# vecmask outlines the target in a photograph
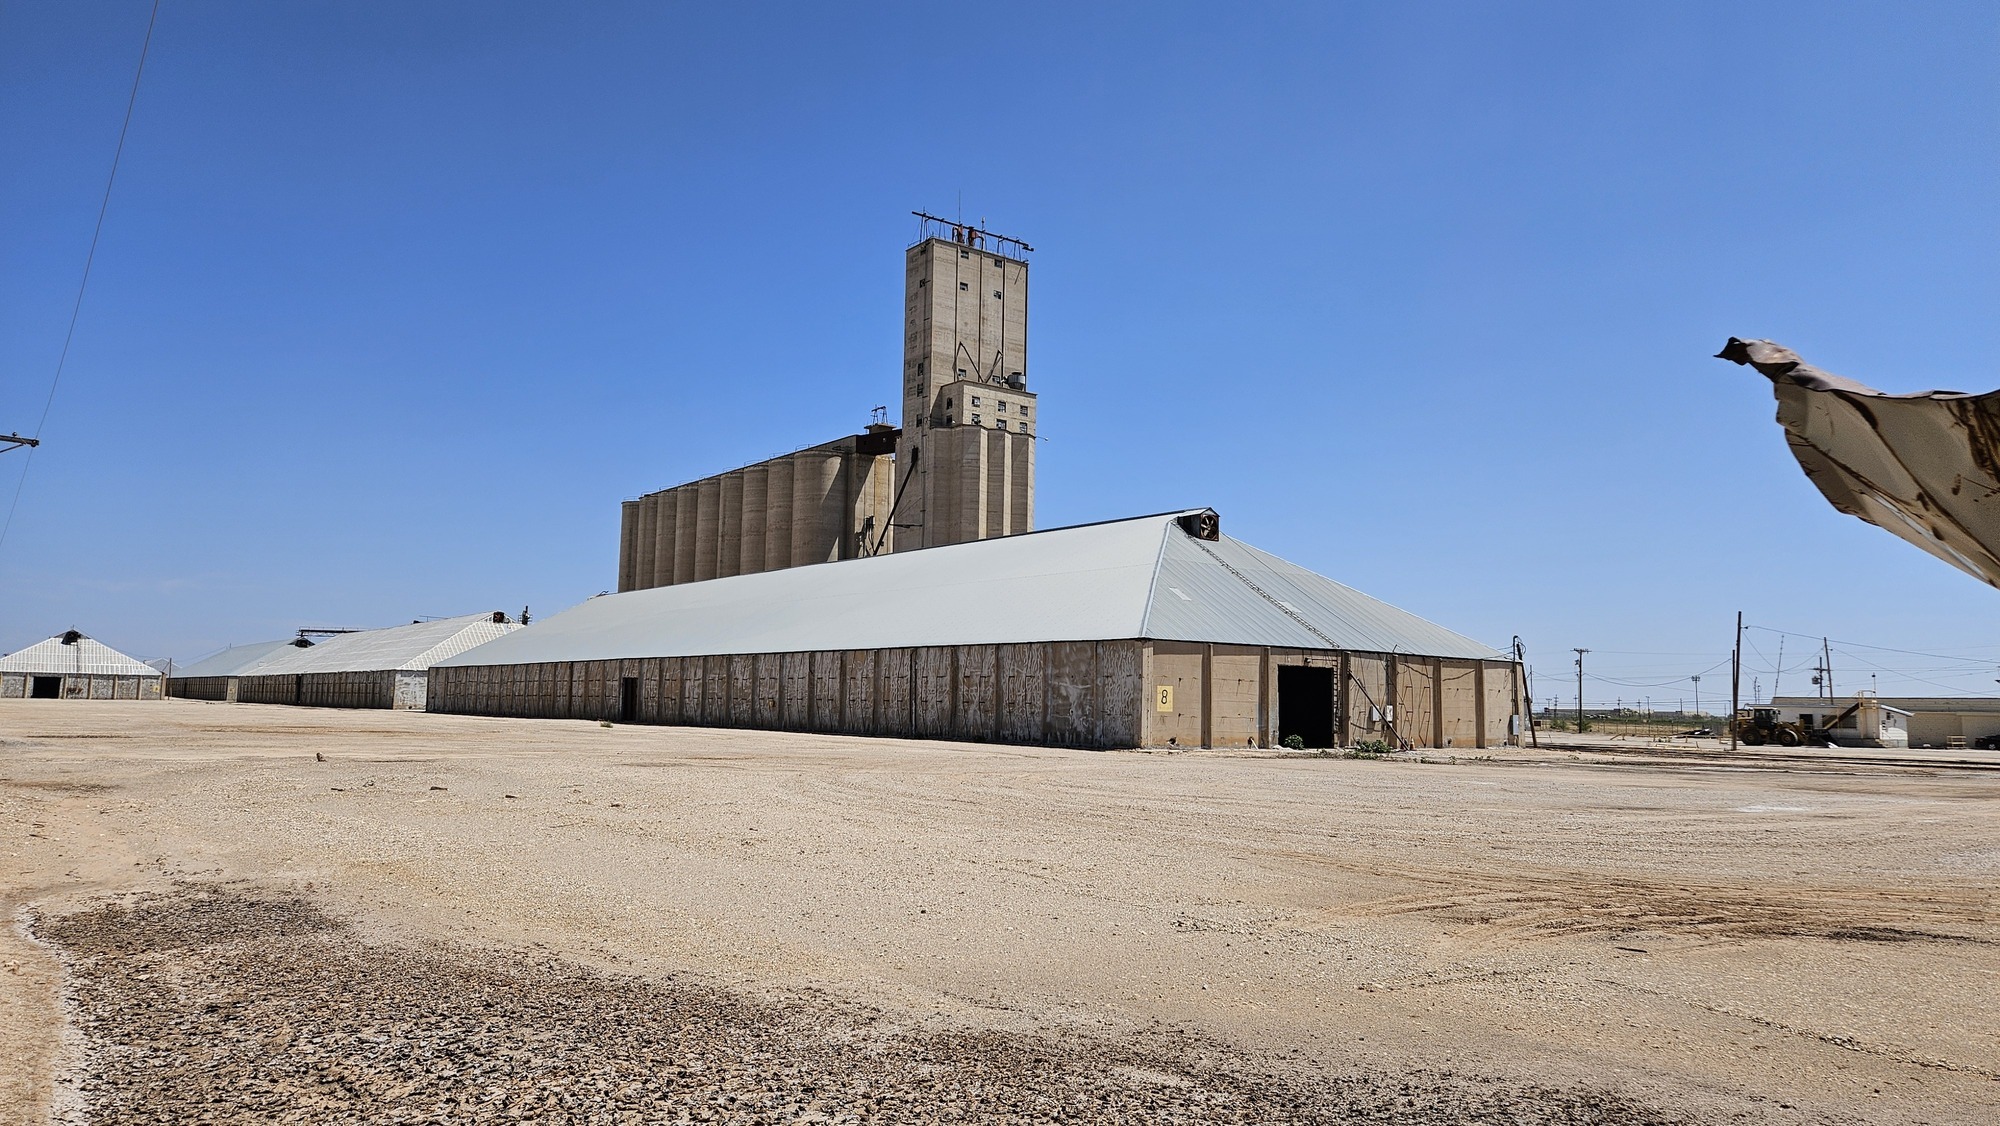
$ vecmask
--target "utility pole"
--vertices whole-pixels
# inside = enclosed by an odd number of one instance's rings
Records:
[[[1513,651],[1516,667],[1520,675],[1520,697],[1527,702],[1526,710],[1527,714],[1526,719],[1532,747],[1539,747],[1533,704],[1531,674],[1525,662],[1524,645],[1517,634],[1513,639]]]
[[[1698,674],[1691,677],[1693,683],[1694,693],[1694,701],[1695,705],[1694,710],[1696,715],[1700,715],[1699,686],[1702,677]]]
[[[39,439],[21,436],[17,433],[11,433],[6,435],[0,435],[0,452],[23,447],[35,447],[40,444]]]
[[[1730,732],[1731,751],[1735,752],[1738,748],[1736,717],[1740,709],[1740,682],[1743,617],[1740,609],[1737,616],[1735,642],[1732,652],[1732,707],[1728,720]]]
[[[1834,689],[1830,659],[1830,645],[1827,638],[1823,636],[1823,654],[1822,663],[1825,669],[1826,687],[1829,701],[1836,699]]]
[[[1577,731],[1580,735],[1584,729],[1584,706],[1583,701],[1584,655],[1591,651],[1586,648],[1573,648],[1576,654],[1577,682]]]

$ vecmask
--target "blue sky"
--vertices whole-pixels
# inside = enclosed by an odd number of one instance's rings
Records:
[[[1837,688],[1873,671],[1883,692],[1991,691],[2000,672],[1999,593],[1826,506],[1786,452],[1765,380],[1710,357],[1730,334],[1777,339],[1824,367],[1892,391],[1998,387],[2000,10],[1990,5],[822,5],[165,3],[72,351],[0,557],[0,650],[75,626],[139,656],[191,657],[309,625],[367,625],[527,604],[543,615],[614,585],[619,499],[855,430],[896,394],[902,249],[916,233],[910,209],[955,210],[1035,244],[1029,380],[1043,403],[1037,521],[1043,527],[1206,504],[1240,537],[1487,642],[1523,636],[1545,697],[1573,683],[1568,648],[1592,648],[1590,697],[1671,700],[1726,653],[1736,610],[1759,626],[1836,638]],[[49,391],[149,11],[143,0],[0,6],[0,430],[33,430]],[[1752,668],[1768,691],[1779,635],[1753,631]],[[1806,684],[1797,637],[1786,643],[1784,691]],[[0,505],[30,461],[0,453]]]

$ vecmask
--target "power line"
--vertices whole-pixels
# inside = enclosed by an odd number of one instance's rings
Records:
[[[154,0],[110,169],[64,340],[47,398],[33,435],[37,443],[30,445],[6,519],[0,526],[0,546],[4,544],[17,508],[34,455],[60,383],[80,313],[134,110],[161,1]]]

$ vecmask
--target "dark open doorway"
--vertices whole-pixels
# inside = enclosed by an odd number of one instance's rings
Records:
[[[623,677],[621,688],[620,722],[635,722],[639,709],[639,680],[635,677]]]
[[[1282,666],[1278,670],[1278,699],[1279,741],[1282,746],[1293,735],[1302,740],[1305,747],[1320,749],[1334,746],[1334,669]]]
[[[60,699],[62,680],[61,676],[32,676],[30,697],[38,699]]]

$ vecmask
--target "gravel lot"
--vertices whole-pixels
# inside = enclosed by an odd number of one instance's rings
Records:
[[[885,1012],[816,998],[756,1002],[727,990],[589,971],[555,958],[486,953],[440,944],[394,947],[362,943],[305,900],[253,896],[238,889],[199,887],[73,913],[40,928],[74,962],[76,1005],[94,1057],[79,1090],[89,1120],[165,1124],[213,1117],[300,1122],[368,1121],[426,1123],[511,1119],[568,1122],[888,1122],[892,1121],[1661,1124],[1678,1121],[1600,1092],[1543,1090],[1429,1074],[1319,1078],[1268,1073],[1214,1043],[1161,1031],[1126,1039],[907,1029]]]
[[[0,907],[20,922],[0,939],[0,1121],[502,1121],[1985,1122],[2000,1120],[2000,777],[1943,764],[1733,762],[1582,748],[1423,764],[1236,754],[1144,755],[227,705],[10,701],[0,714]]]

